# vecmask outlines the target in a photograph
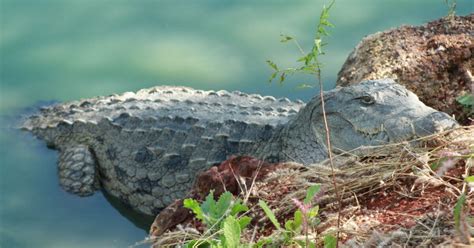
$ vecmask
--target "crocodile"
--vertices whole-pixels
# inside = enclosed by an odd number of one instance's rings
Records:
[[[322,161],[328,157],[325,128],[319,94],[306,103],[287,99],[238,92],[196,90],[188,87],[158,86],[138,91],[80,100],[43,107],[35,114],[24,118],[20,126],[46,142],[49,147],[59,151],[58,172],[60,185],[68,192],[82,196],[88,196],[100,189],[119,199],[136,211],[149,215],[155,214],[175,200],[185,196],[198,173],[225,160],[232,155],[248,155],[274,162],[293,161],[308,165]],[[329,125],[332,150],[336,153],[352,150],[358,147],[380,145],[412,139],[454,127],[459,124],[449,116],[424,105],[415,94],[390,79],[368,80],[361,83],[324,92],[325,108]]]

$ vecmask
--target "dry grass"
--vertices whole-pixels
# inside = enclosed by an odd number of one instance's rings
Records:
[[[344,206],[341,215],[340,237],[346,246],[353,247],[382,245],[393,247],[399,247],[446,245],[452,246],[457,244],[473,242],[468,226],[463,232],[455,231],[452,212],[453,206],[462,192],[467,195],[466,214],[474,215],[473,193],[462,178],[474,174],[474,125],[457,129],[422,138],[412,142],[406,142],[376,147],[365,147],[334,157],[337,168],[334,172]],[[255,220],[242,236],[242,241],[247,243],[272,234],[276,239],[278,234],[256,203],[260,199],[266,201],[282,224],[296,209],[292,199],[303,199],[309,186],[315,183],[321,183],[324,193],[318,199],[321,210],[321,222],[310,234],[313,240],[317,240],[321,244],[320,237],[329,232],[335,233],[337,210],[336,198],[332,182],[332,173],[328,161],[308,167],[288,162],[283,169],[278,169],[261,180],[246,188],[251,190],[244,193],[251,209],[247,214]],[[167,245],[172,246],[200,236],[188,222],[186,228],[179,227],[151,240],[161,247]],[[443,161],[437,170],[432,170],[432,164]],[[452,158],[451,164],[446,163],[447,157]]]

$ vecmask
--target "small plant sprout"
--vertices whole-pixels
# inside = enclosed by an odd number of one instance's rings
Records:
[[[318,192],[320,192],[321,188],[319,184],[317,184],[309,187],[305,198],[303,202],[301,202],[297,199],[292,199],[294,203],[299,209],[298,211],[301,213],[297,214],[302,216],[303,224],[303,230],[306,240],[306,244],[309,244],[309,236],[308,238],[309,229],[314,226],[312,224],[317,224],[321,221],[318,220],[314,223],[310,221],[315,218],[318,214],[319,210],[319,205],[313,206],[313,200]],[[295,215],[296,217],[296,212]]]
[[[448,7],[448,15],[446,15],[450,18],[454,17],[456,14],[457,1],[455,0],[444,0],[445,3]]]
[[[274,70],[269,79],[271,83],[275,78],[279,77],[279,83],[282,84],[286,79],[288,75],[292,75],[298,73],[316,75],[320,74],[322,65],[319,59],[320,56],[325,54],[323,49],[328,43],[323,40],[326,37],[330,35],[326,28],[335,27],[329,20],[329,12],[335,1],[336,0],[332,0],[328,6],[324,6],[320,15],[319,22],[316,28],[315,37],[313,41],[313,46],[310,51],[306,53],[296,38],[282,33],[280,42],[284,43],[293,42],[298,49],[302,56],[296,61],[302,64],[293,68],[279,68],[276,63],[270,60],[266,61],[270,68]],[[304,83],[297,86],[301,88],[311,88],[315,85],[306,84]]]
[[[321,222],[317,217],[319,213],[319,206],[314,204],[322,194],[321,186],[318,183],[308,188],[305,199],[301,201],[295,198],[291,199],[298,209],[294,213],[293,218],[286,221],[283,229],[270,208],[264,201],[260,200],[259,205],[262,209],[270,221],[275,227],[277,231],[275,239],[280,239],[283,246],[312,247],[316,247],[316,243],[312,240],[316,238],[314,235],[310,241],[310,231],[314,232],[314,228]],[[324,238],[324,246],[331,248],[336,247],[337,239],[331,235],[326,235]],[[300,235],[304,235],[304,240],[300,239]],[[270,241],[266,241],[268,244]]]
[[[458,236],[463,243],[468,244],[470,243],[469,238],[470,240],[470,236],[469,225],[467,215],[465,207],[466,201],[466,194],[462,193],[459,197],[454,207],[453,214],[454,215],[455,229]]]
[[[463,94],[456,98],[456,101],[462,106],[463,110],[463,112],[467,114],[467,116],[473,117],[474,115],[474,92],[471,92]]]
[[[199,202],[193,199],[185,199],[183,203],[184,207],[190,209],[195,215],[196,219],[200,220],[206,226],[206,232],[203,237],[197,240],[192,240],[186,243],[185,247],[209,247],[213,248],[226,247],[235,248],[240,247],[240,239],[242,231],[250,224],[251,219],[250,217],[241,215],[241,213],[248,211],[248,207],[242,203],[241,199],[234,199],[233,195],[229,192],[224,192],[216,202],[213,195],[213,191],[212,190],[201,205]]]
[[[328,28],[335,27],[329,20],[329,12],[336,0],[332,0],[328,6],[323,6],[316,29],[315,37],[313,41],[313,45],[309,52],[306,53],[299,43],[296,38],[286,35],[282,35],[281,42],[286,42],[293,41],[302,55],[297,61],[300,65],[293,68],[279,68],[277,64],[270,60],[267,60],[267,64],[274,70],[269,79],[270,83],[277,77],[279,77],[279,83],[282,84],[288,75],[292,75],[297,73],[304,74],[314,75],[319,85],[320,96],[326,135],[326,143],[332,174],[332,181],[338,204],[338,209],[336,243],[337,248],[337,241],[339,237],[340,215],[342,204],[341,196],[340,196],[335,178],[334,165],[330,137],[330,132],[326,115],[322,80],[321,77],[321,69],[323,65],[320,60],[320,57],[325,54],[324,47],[328,44],[324,39],[329,35]],[[314,85],[302,83],[299,87],[302,88],[312,88]]]

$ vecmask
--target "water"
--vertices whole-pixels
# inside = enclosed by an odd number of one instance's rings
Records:
[[[299,53],[291,44],[283,45],[278,42],[280,33],[297,36],[304,47],[310,46],[314,27],[322,1],[196,1],[97,1],[36,1],[1,0],[0,5],[0,119],[1,123],[0,144],[0,247],[126,247],[145,238],[145,224],[112,201],[108,201],[100,191],[91,197],[81,198],[66,193],[59,188],[56,173],[57,152],[47,149],[43,143],[26,134],[7,128],[11,124],[10,117],[19,115],[26,107],[34,105],[41,100],[54,100],[61,101],[134,90],[161,84],[183,85],[204,89],[238,90],[308,100],[316,90],[295,90],[296,83],[307,82],[308,78],[298,77],[289,80],[284,86],[266,84],[270,71],[264,61],[269,58],[283,65],[291,65]],[[356,1],[338,0],[331,14],[331,19],[336,26],[329,40],[323,75],[326,89],[333,88],[337,72],[351,50],[365,35],[403,24],[417,25],[445,15],[448,10],[442,0],[388,0],[384,1],[370,0]],[[457,14],[473,13],[472,0],[458,0]]]

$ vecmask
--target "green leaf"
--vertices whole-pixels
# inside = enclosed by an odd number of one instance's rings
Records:
[[[337,239],[333,236],[329,234],[328,234],[324,236],[324,247],[327,248],[335,248],[337,245]]]
[[[309,64],[311,65],[307,65],[299,68],[301,71],[306,72],[312,74],[317,72],[318,70],[318,68],[313,64]]]
[[[309,53],[306,58],[305,65],[309,65],[311,62],[315,57],[315,53],[313,52],[311,53]]]
[[[471,94],[467,93],[467,94],[460,96],[456,98],[456,101],[462,105],[467,107],[470,106],[474,106],[474,94]]]
[[[195,247],[198,241],[199,240],[192,240],[188,242],[184,245],[184,248],[190,248]]]
[[[297,62],[301,62],[306,61],[307,57],[307,54],[306,56],[300,57],[297,61]]]
[[[277,229],[281,229],[281,227],[274,214],[267,204],[263,200],[259,200],[259,206],[262,208],[266,215]]]
[[[287,35],[281,34],[280,36],[282,37],[280,41],[280,42],[284,43],[294,39],[293,37]]]
[[[430,165],[430,168],[434,171],[435,171],[448,159],[446,158],[442,158],[434,162]]]
[[[213,194],[213,190],[212,189],[206,197],[205,200],[201,205],[202,210],[204,214],[209,214],[213,212],[213,209],[215,209],[216,202],[215,202]]]
[[[319,205],[316,206],[310,209],[309,213],[308,214],[309,218],[313,218],[317,216],[319,211]]]
[[[474,176],[469,176],[465,178],[465,182],[472,183],[474,183]]]
[[[205,225],[209,228],[215,224],[217,220],[215,217],[216,202],[215,202],[213,194],[213,193],[212,189],[209,194],[206,196],[205,201],[201,204],[201,208],[203,213],[203,221]]]
[[[225,242],[226,246],[224,247],[233,248],[238,248],[240,244],[240,239],[241,231],[239,222],[233,216],[229,216],[224,220],[223,227],[223,234],[225,238]]]
[[[296,210],[294,214],[294,218],[286,221],[285,223],[285,227],[286,231],[298,234],[301,232],[301,228],[303,220],[303,215],[301,211],[300,210]],[[289,235],[293,235],[295,234],[291,234]]]
[[[294,231],[294,221],[292,220],[288,220],[284,223],[286,224],[284,225],[286,230],[289,231]]]
[[[268,60],[266,61],[268,65],[276,71],[280,71],[279,70],[276,64],[270,60]]]
[[[204,214],[199,204],[196,200],[188,198],[189,199],[185,199],[183,202],[184,207],[190,209],[194,213],[196,218],[202,221],[204,221]]]
[[[213,218],[218,219],[225,215],[227,211],[230,207],[232,200],[233,196],[231,192],[226,191],[220,196],[216,204],[215,208],[213,208],[212,215]]]
[[[335,27],[335,25],[329,21],[327,20],[326,26],[331,27]]]
[[[324,19],[322,20],[321,20],[320,24],[323,26],[330,27],[334,27],[334,23],[333,25],[328,19]],[[329,16],[330,15],[326,16],[329,17]]]
[[[313,185],[308,188],[306,196],[304,200],[304,204],[310,204],[314,197],[320,190],[321,185],[320,184],[316,184],[314,185]]]
[[[299,229],[302,225],[303,221],[303,212],[302,214],[301,210],[296,210],[294,214],[294,228],[295,230]]]
[[[232,194],[229,192],[224,192],[219,198],[217,202],[214,199],[213,193],[212,189],[206,197],[204,202],[200,206],[202,213],[202,219],[204,223],[208,228],[217,224],[220,220],[226,213],[229,208],[232,201]]]
[[[281,72],[280,79],[280,84],[284,82],[286,78],[286,75],[284,71],[282,74]]]
[[[241,203],[240,199],[234,203],[231,209],[231,210],[230,214],[234,216],[235,216],[239,213],[248,211],[250,209],[247,206]]]
[[[298,244],[299,247],[305,247],[306,248],[306,242],[302,240],[296,240],[296,239],[292,241],[297,244]]]
[[[241,230],[245,229],[250,223],[252,219],[252,218],[247,216],[243,216],[238,219],[238,220],[240,227]]]
[[[272,239],[268,238],[263,238],[259,239],[257,243],[255,243],[254,247],[259,248],[261,248],[268,244],[271,244],[272,243]]]
[[[270,84],[276,76],[277,76],[278,72],[277,70],[276,72],[272,73],[272,74],[269,79]]]
[[[461,225],[461,217],[463,209],[466,200],[466,196],[463,192],[463,194],[461,194],[455,205],[453,213],[454,215],[455,227],[459,232]]]
[[[320,28],[319,26],[318,33],[322,36],[328,36],[329,34],[322,25]]]

